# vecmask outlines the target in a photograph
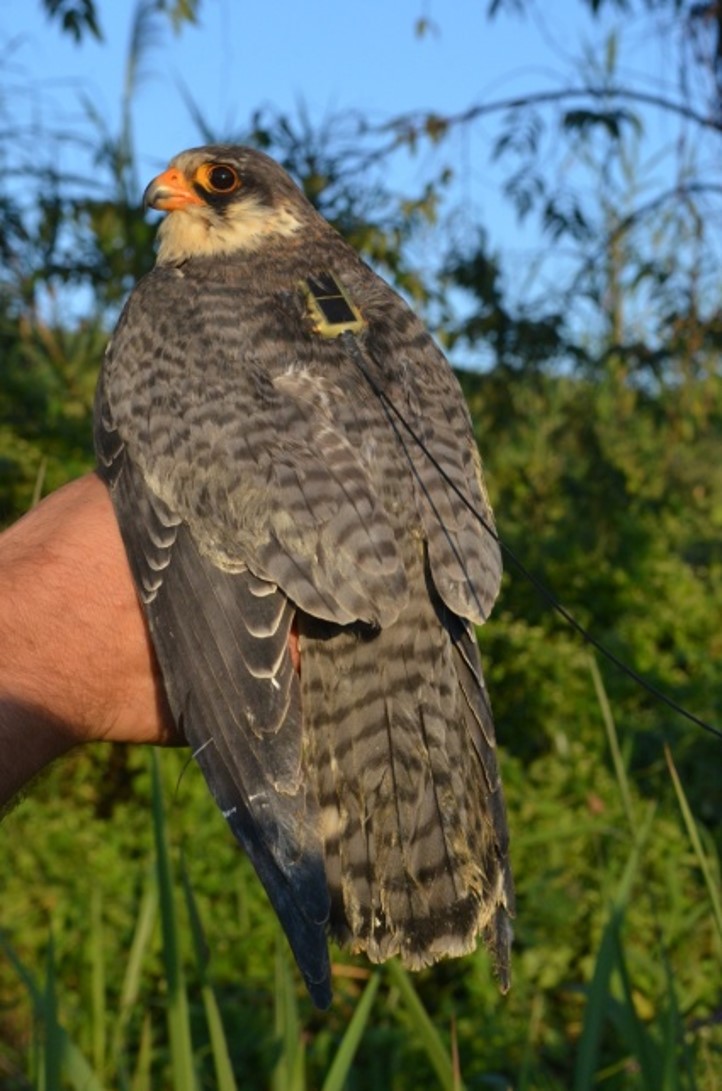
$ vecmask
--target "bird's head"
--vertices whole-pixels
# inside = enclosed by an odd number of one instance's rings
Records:
[[[295,235],[315,214],[303,195],[284,170],[274,160],[262,153],[242,146],[214,145],[184,151],[172,159],[168,169],[153,179],[145,190],[144,205],[168,213],[159,230],[158,263],[177,263],[196,256],[214,257],[225,254],[255,251],[273,240]]]

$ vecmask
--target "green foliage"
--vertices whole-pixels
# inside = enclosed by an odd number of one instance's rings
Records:
[[[518,898],[512,991],[500,998],[483,952],[411,977],[394,965],[377,970],[334,951],[335,1003],[324,1016],[312,1010],[249,862],[237,852],[196,768],[177,752],[152,759],[112,747],[73,756],[52,771],[0,830],[0,1087],[109,1087],[135,1091],[164,1086],[415,1090],[419,1087],[714,1090],[722,1063],[719,742],[680,720],[635,684],[590,654],[508,559],[504,591],[491,621],[478,635],[500,732]],[[722,684],[722,502],[719,272],[709,260],[709,233],[688,185],[672,211],[664,199],[634,203],[642,128],[631,105],[593,96],[568,102],[551,125],[538,102],[509,106],[494,152],[508,166],[507,193],[522,215],[537,216],[548,240],[571,247],[578,260],[560,292],[521,294],[481,228],[458,245],[437,247],[438,266],[420,269],[414,246],[442,221],[451,170],[441,162],[418,194],[396,193],[387,181],[389,156],[428,142],[440,153],[458,121],[433,114],[376,132],[360,117],[332,118],[323,125],[259,110],[242,134],[293,169],[310,198],[378,268],[440,322],[440,337],[458,359],[484,360],[485,370],[461,372],[504,542],[594,635],[676,700],[719,727]],[[85,104],[98,155],[92,185],[40,171],[26,181],[38,189],[26,207],[0,174],[0,358],[0,521],[11,521],[43,492],[91,467],[90,419],[97,366],[123,295],[152,262],[152,231],[140,214],[130,106],[159,14],[192,21],[196,2],[139,4],[119,131]],[[99,33],[99,4],[45,2],[49,12],[75,38]],[[593,182],[583,193],[548,172],[547,148],[551,137]],[[216,133],[186,96],[203,140],[228,135]],[[609,41],[604,72],[614,73],[617,41]]]
[[[3,314],[0,294],[0,351],[3,360],[0,390],[0,523],[5,523],[30,507],[39,473],[43,475],[45,489],[51,490],[92,467],[92,449],[89,425],[98,362],[104,350],[106,335],[97,323],[83,322],[73,329],[49,325],[28,314],[17,315],[9,304]]]
[[[722,505],[722,470],[712,454],[722,430],[722,388],[715,377],[652,394],[615,377],[595,382],[542,376],[523,381],[506,369],[483,378],[462,376],[488,471],[502,539],[592,633],[669,695],[713,724],[719,720],[719,617],[722,613],[722,557],[718,527]],[[548,605],[507,560],[508,578],[500,602],[499,622],[483,632],[483,642],[497,714],[509,745],[524,759],[557,742],[558,737],[583,739],[591,747],[598,730],[598,714],[592,694],[580,692],[574,682],[574,666],[580,662],[579,643],[554,616]],[[614,704],[623,715],[630,762],[640,773],[659,762],[663,740],[673,740],[693,789],[698,812],[715,827],[722,819],[716,765],[719,742],[688,728],[621,674],[604,671]]]
[[[34,1057],[55,1065],[73,1087],[72,1071],[91,1071],[99,1086],[136,1087],[144,1070],[147,1086],[182,1086],[170,1073],[185,1054],[185,1071],[198,1086],[373,1088],[524,1086],[566,1087],[590,1087],[590,1072],[610,1088],[713,1088],[722,1043],[715,1020],[722,944],[715,908],[719,895],[719,857],[711,839],[691,834],[689,811],[682,820],[676,802],[649,804],[618,749],[614,770],[580,744],[523,765],[507,754],[505,768],[519,897],[512,992],[500,999],[483,952],[410,978],[393,964],[377,972],[334,952],[335,1002],[329,1014],[313,1013],[260,888],[209,800],[201,777],[182,754],[166,752],[151,778],[143,754],[123,755],[127,768],[109,817],[97,819],[103,757],[80,755],[52,771],[42,788],[7,820],[3,833],[3,940],[0,1068],[18,1088]],[[180,989],[184,998],[181,1039],[167,1027]],[[157,890],[175,908],[157,916]],[[28,999],[35,1010],[35,1030],[27,1037]],[[660,768],[656,787],[662,790],[668,774]],[[55,941],[48,947],[48,923],[52,919]],[[171,810],[163,815],[161,785]],[[146,818],[153,809],[155,835]],[[451,1043],[458,1043],[458,1069]]]

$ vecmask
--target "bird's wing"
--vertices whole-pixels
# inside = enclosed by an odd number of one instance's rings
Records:
[[[413,509],[408,512],[420,520],[420,533],[427,543],[430,569],[435,587],[447,607],[456,614],[481,624],[488,618],[500,588],[502,569],[500,549],[479,455],[467,409],[455,377],[428,334],[415,362],[405,369],[401,383],[387,362],[393,355],[380,355],[372,344],[342,338],[337,351],[347,353],[346,363],[362,381],[361,390],[372,398],[369,433],[380,427],[395,434],[394,458],[383,468],[376,466],[376,481],[407,476],[413,483]],[[312,405],[328,382],[325,378],[305,372],[278,379],[276,385],[289,393],[297,404]],[[329,441],[349,447],[345,437],[352,422],[343,418],[345,408],[341,404],[327,425]],[[353,548],[360,524],[358,507],[349,503],[340,510],[336,524],[343,526]],[[336,578],[338,559],[331,551],[326,576]],[[349,468],[349,492],[354,486],[352,470],[360,470],[353,446],[354,463]],[[378,442],[373,455],[377,458],[385,446]],[[361,417],[363,412],[358,405],[351,411]]]
[[[395,430],[401,464],[388,467],[398,480],[405,467],[414,471],[417,511],[428,543],[433,579],[448,608],[479,623],[487,618],[498,590],[501,571],[498,543],[481,525],[494,526],[465,402],[453,373],[418,319],[382,281],[372,281],[381,301],[370,304],[369,337],[323,340],[304,329],[301,292],[279,293],[270,307],[267,294],[255,302],[233,284],[184,282],[182,270],[157,270],[136,289],[114,338],[107,370],[111,405],[125,409],[123,426],[131,454],[152,489],[189,524],[200,550],[224,567],[244,566],[281,587],[306,613],[345,625],[358,619],[382,627],[395,620],[407,596],[405,576],[383,493],[381,468],[375,464],[374,436]]]
[[[316,359],[316,338],[298,346],[300,330],[289,316],[270,313],[263,303],[247,303],[242,293],[223,284],[183,283],[181,270],[158,270],[137,287],[116,330],[104,368],[111,415],[151,490],[188,525],[200,551],[226,570],[243,567],[280,586],[295,603],[310,614],[343,624],[360,619],[372,625],[388,625],[398,614],[408,591],[393,532],[362,457],[353,445],[338,414],[355,414],[341,377],[325,385],[322,376],[336,368]]]
[[[413,439],[409,439],[409,448],[416,472],[419,503],[428,544],[430,569],[437,590],[448,608],[454,613],[480,624],[487,620],[499,591],[502,572],[501,554],[492,511],[486,491],[478,449],[474,442],[467,410],[460,393],[445,400],[436,389],[425,399],[422,414],[430,441],[422,448]]]
[[[501,552],[467,405],[453,370],[416,314],[387,285],[365,269],[353,286],[367,300],[368,336],[357,341],[344,335],[346,350],[384,410],[387,427],[393,429],[415,482],[416,502],[428,547],[431,573],[438,592],[450,610],[479,624],[487,619],[499,591],[502,573]]]
[[[295,608],[277,588],[245,571],[225,572],[199,551],[187,527],[147,485],[112,422],[101,382],[98,394],[96,442],[102,473],[110,485],[117,517],[137,587],[142,598],[173,716],[188,740],[219,807],[256,868],[285,931],[314,1001],[322,1008],[330,1004],[330,972],[326,941],[329,901],[314,798],[309,797],[301,766],[302,730],[298,679],[287,648]]]

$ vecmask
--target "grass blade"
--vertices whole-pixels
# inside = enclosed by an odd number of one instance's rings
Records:
[[[534,994],[531,1004],[529,1026],[517,1084],[516,1091],[531,1091],[534,1069],[534,1060],[538,1051],[538,1038],[543,1019],[544,1009],[544,995],[539,991]]]
[[[653,1041],[638,1016],[634,1000],[633,990],[621,939],[621,929],[616,929],[614,935],[616,966],[619,972],[623,990],[625,1003],[620,1005],[621,1031],[630,1045],[631,1050],[640,1070],[642,1086],[649,1091],[658,1091],[662,1086],[660,1075],[660,1066],[656,1063],[657,1055]]]
[[[602,678],[595,658],[590,654],[588,660],[596,694],[602,714],[616,776],[626,816],[632,832],[636,834],[636,825],[631,793],[614,720]]]
[[[285,937],[278,931],[276,947],[275,1031],[280,1047],[280,1054],[273,1073],[272,1082],[273,1091],[305,1091],[305,1049],[302,1036],[293,976],[287,954]]]
[[[202,998],[210,1039],[215,1072],[217,1091],[238,1091],[219,1007],[212,987],[207,984],[202,987]]]
[[[368,1020],[381,979],[378,971],[373,973],[358,1003],[324,1082],[322,1091],[343,1091],[344,1086]]]
[[[621,924],[622,914],[621,910],[615,906],[605,927],[597,954],[594,971],[587,995],[582,1033],[579,1043],[576,1060],[574,1085],[575,1091],[587,1091],[594,1086],[603,1024],[605,1016],[609,984],[615,961],[614,957],[618,930]]]
[[[616,954],[619,949],[619,933],[634,880],[638,870],[641,852],[649,833],[655,809],[653,804],[649,807],[644,823],[635,841],[612,905],[609,917],[602,936],[588,993],[583,1026],[578,1048],[575,1066],[574,1091],[587,1091],[594,1086],[604,1019],[606,1015],[610,979],[616,964]]]
[[[174,1090],[179,1091],[195,1091],[196,1086],[188,1004],[185,988],[180,953],[179,933],[175,911],[173,883],[166,832],[159,757],[154,748],[151,753],[153,826],[155,839],[156,859],[162,933],[163,961],[168,991],[167,1012]]]
[[[70,1040],[66,1032],[60,1027],[62,1069],[65,1079],[61,1086],[65,1087],[69,1085],[76,1091],[103,1091],[103,1085],[83,1054]]]
[[[139,909],[121,988],[117,1012],[115,1018],[111,1055],[117,1066],[123,1057],[125,1044],[125,1035],[129,1019],[139,997],[142,963],[151,941],[158,910],[158,889],[156,877],[152,872],[148,878]]]
[[[35,1023],[43,1031],[43,1042],[40,1050],[39,1071],[34,1083],[38,1091],[49,1091],[69,1085],[77,1091],[104,1091],[103,1085],[80,1050],[70,1039],[66,1031],[58,1022],[57,1015],[53,942],[49,942],[47,957],[47,977],[45,990],[41,991],[28,969],[20,959],[5,933],[0,932],[0,946],[25,986],[31,1001]]]
[[[142,1027],[140,1041],[131,1091],[153,1091],[151,1076],[152,1054],[152,1024],[150,1014],[146,1014]]]
[[[238,1091],[234,1075],[222,1020],[218,1004],[207,974],[208,956],[208,947],[203,930],[197,904],[184,861],[181,861],[181,877],[191,929],[195,957],[201,984],[201,992],[211,1045],[211,1049],[214,1063],[217,1091]]]
[[[722,941],[722,908],[719,891],[712,874],[708,858],[703,848],[696,823],[693,816],[669,748],[665,745],[665,756],[689,838],[707,887],[718,936]]]
[[[36,475],[30,506],[32,509],[41,501],[47,468],[47,458],[43,457],[40,462]]]
[[[694,1086],[682,1077],[683,1062],[679,1055],[679,1044],[684,1048],[684,1027],[678,1003],[674,979],[670,966],[666,964],[665,968],[667,973],[667,993],[668,1003],[663,1038],[663,1050],[662,1077],[654,1086],[654,1091],[658,1088],[662,1091],[681,1091],[682,1086]],[[684,1057],[685,1063],[688,1058]]]
[[[452,1061],[440,1036],[423,1005],[407,973],[396,959],[392,959],[387,965],[387,971],[391,979],[401,994],[421,1042],[438,1077],[441,1086],[447,1091],[463,1091],[463,1085],[456,1079]]]
[[[105,1067],[106,1053],[106,991],[102,912],[102,895],[99,887],[95,887],[91,899],[91,911],[89,951],[91,975],[91,1017],[92,1053],[93,1063],[97,1072],[103,1072]]]
[[[57,1019],[57,1006],[55,986],[54,955],[52,934],[48,942],[46,968],[46,984],[42,1001],[42,1022],[44,1033],[43,1070],[44,1076],[44,1091],[61,1091],[62,1046],[60,1030]]]
[[[30,997],[35,1016],[39,1018],[42,1011],[42,994],[35,980],[16,952],[6,932],[3,929],[0,933],[0,947],[25,987]]]

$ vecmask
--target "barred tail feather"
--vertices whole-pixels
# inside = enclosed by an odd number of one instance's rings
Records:
[[[494,743],[494,730],[473,631],[425,589],[425,594],[413,596],[396,623],[383,631],[360,626],[333,627],[300,615],[302,706],[304,710],[305,768],[314,771],[321,815],[331,907],[330,928],[334,938],[377,963],[397,954],[408,968],[419,969],[445,957],[469,953],[481,935],[489,947],[503,988],[507,987],[513,891],[507,857],[507,829]]]

